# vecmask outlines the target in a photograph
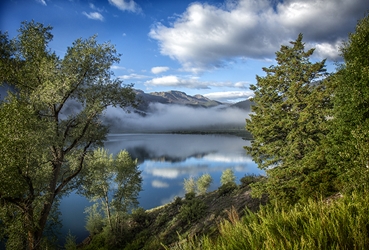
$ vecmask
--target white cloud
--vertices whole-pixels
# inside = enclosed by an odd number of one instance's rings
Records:
[[[124,70],[127,68],[120,66],[114,65],[110,67],[112,68],[110,69],[117,70]]]
[[[338,54],[336,43],[347,37],[348,33],[353,31],[358,19],[362,18],[369,6],[369,2],[365,0],[352,0],[348,1],[338,0],[286,0],[278,3],[268,0],[241,0],[237,1],[228,1],[222,6],[215,6],[204,3],[192,3],[185,12],[175,18],[174,22],[167,25],[158,22],[150,31],[149,36],[158,41],[161,54],[166,55],[180,62],[184,70],[195,72],[221,67],[227,64],[228,60],[240,57],[257,59],[274,58],[274,52],[278,51],[281,45],[288,45],[290,41],[295,40],[299,33],[303,33],[306,44],[312,44],[320,48],[319,57],[327,57],[331,59],[336,59]],[[328,47],[328,51],[322,50]]]
[[[99,12],[103,12],[104,10],[104,8],[100,8],[96,7],[93,3],[89,3],[89,6],[90,8]]]
[[[46,0],[37,0],[35,1],[45,6],[47,6],[46,2],[44,1]]]
[[[205,94],[203,95],[206,97],[210,99],[221,101],[229,101],[241,99],[247,99],[253,96],[254,95],[253,91],[249,90],[250,91],[230,91],[220,92],[216,92]]]
[[[127,0],[109,0],[109,3],[114,6],[123,11],[128,11],[136,13],[140,13],[142,11],[140,7],[135,1],[131,0],[125,1]]]
[[[199,89],[208,89],[209,87],[208,88],[209,83],[205,82],[200,82],[199,80],[195,79],[190,79],[192,78],[186,79],[180,78],[177,76],[171,75],[167,75],[169,76],[157,77],[159,78],[154,78],[145,82],[145,85],[156,86],[164,86],[169,87],[167,86],[180,87],[185,87]]]
[[[164,67],[160,66],[158,67],[153,67],[151,70],[152,73],[157,74],[165,72],[169,70],[169,67]]]
[[[183,87],[195,89],[209,89],[212,87],[220,87],[241,88],[248,88],[249,84],[248,82],[241,82],[233,83],[229,81],[222,82],[206,81],[200,81],[198,77],[187,77],[172,75],[168,75],[166,76],[165,76],[154,78],[145,82],[146,87],[147,86],[164,87]]]
[[[104,18],[100,13],[96,12],[89,12],[91,13],[82,12],[82,14],[86,16],[86,17],[90,19],[103,21],[104,19]]]
[[[133,73],[129,75],[124,75],[118,77],[121,79],[125,79],[123,80],[132,79],[144,79],[149,77],[145,75],[141,75]]]
[[[168,188],[169,186],[169,184],[165,182],[163,182],[159,180],[153,180],[151,184],[153,186],[151,187],[158,188]]]

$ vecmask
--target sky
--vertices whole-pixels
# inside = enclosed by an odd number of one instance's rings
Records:
[[[264,76],[262,68],[276,65],[274,58],[281,45],[287,45],[296,39],[299,33],[303,34],[306,48],[316,48],[311,61],[319,61],[325,59],[328,72],[334,72],[338,63],[342,61],[339,51],[340,46],[346,41],[350,32],[354,32],[358,20],[364,17],[369,10],[369,0],[210,0],[206,1],[172,0],[0,0],[0,30],[8,33],[11,38],[16,35],[22,21],[36,21],[53,27],[53,40],[50,44],[50,49],[63,57],[68,47],[78,38],[88,38],[97,34],[99,43],[110,42],[115,45],[118,52],[122,54],[120,63],[112,66],[115,77],[119,77],[127,84],[134,83],[134,88],[148,92],[176,90],[185,92],[190,95],[201,94],[211,99],[223,102],[234,102],[246,99],[253,95],[248,86],[256,83],[255,75]]]

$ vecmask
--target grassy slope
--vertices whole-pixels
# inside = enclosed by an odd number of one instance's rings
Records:
[[[195,209],[189,213],[201,217],[190,221],[185,217],[181,216],[181,212],[188,202],[185,198],[176,198],[173,202],[163,206],[146,211],[137,216],[133,216],[127,224],[130,228],[122,237],[126,237],[125,248],[121,245],[117,249],[164,249],[164,246],[174,246],[184,239],[188,237],[207,235],[212,238],[216,238],[219,234],[218,225],[229,216],[229,212],[233,209],[241,215],[245,213],[245,207],[253,211],[259,210],[260,204],[266,204],[266,198],[260,199],[251,198],[249,187],[245,186],[240,186],[233,190],[221,189],[201,195],[195,197],[195,201],[205,205],[200,208],[195,206]],[[85,249],[112,249],[112,247],[102,248],[97,248],[93,245],[99,245],[98,240],[94,238]]]

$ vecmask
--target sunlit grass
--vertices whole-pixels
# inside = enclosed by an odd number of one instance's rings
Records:
[[[219,224],[220,236],[215,239],[211,239],[208,237],[200,237],[183,240],[175,246],[167,249],[228,249],[332,249],[369,249],[369,196],[366,194],[353,194],[329,203],[325,201],[316,202],[311,200],[307,202],[288,208],[283,208],[278,204],[262,208],[259,212],[255,213],[248,211],[244,217],[239,219],[234,211],[229,211],[229,219]]]

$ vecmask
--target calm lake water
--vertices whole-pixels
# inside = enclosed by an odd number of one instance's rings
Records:
[[[185,193],[183,187],[183,182],[184,178],[194,177],[195,178],[207,173],[211,175],[213,179],[213,183],[209,190],[210,191],[217,189],[220,185],[220,178],[223,171],[228,168],[233,169],[238,181],[239,179],[248,174],[261,174],[263,173],[246,153],[243,147],[251,143],[237,136],[221,135],[190,135],[168,134],[110,134],[107,139],[105,146],[111,154],[115,154],[124,149],[128,151],[133,158],[137,158],[139,163],[139,167],[142,172],[143,181],[142,186],[143,190],[139,197],[140,207],[148,209],[162,205],[172,201],[177,196],[183,197]],[[62,213],[63,225],[62,234],[66,233],[70,230],[72,234],[77,236],[78,242],[88,236],[88,232],[84,229],[85,221],[85,216],[84,211],[85,207],[90,205],[86,199],[72,193],[70,196],[62,200],[60,207]]]

